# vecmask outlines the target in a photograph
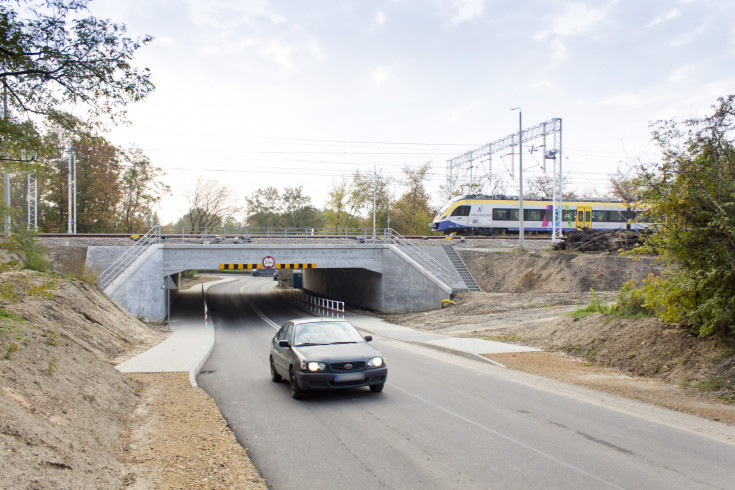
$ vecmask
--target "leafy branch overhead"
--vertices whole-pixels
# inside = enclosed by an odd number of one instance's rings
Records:
[[[8,110],[2,130],[4,146],[8,146],[8,139],[29,140],[35,135],[36,125],[41,120],[64,126],[70,121],[65,114],[74,108],[87,112],[85,118],[99,125],[124,121],[125,108],[128,104],[144,99],[154,88],[148,68],[137,68],[132,65],[133,57],[139,48],[151,42],[152,37],[147,35],[135,40],[127,36],[125,25],[90,16],[84,17],[90,0],[5,0],[0,7],[0,78]],[[11,155],[10,160],[20,160],[20,155]],[[15,135],[9,124],[16,125]],[[28,127],[18,130],[23,123]]]

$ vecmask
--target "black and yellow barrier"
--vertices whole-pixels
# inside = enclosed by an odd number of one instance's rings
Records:
[[[258,263],[259,264],[219,264],[219,270],[243,270],[262,269],[266,269],[262,264]],[[275,264],[274,266],[267,269],[312,269],[316,268],[316,264],[296,263],[292,263],[288,264]]]

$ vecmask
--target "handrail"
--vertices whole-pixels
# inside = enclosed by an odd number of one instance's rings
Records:
[[[156,243],[160,243],[161,237],[161,230],[160,226],[154,226],[144,235],[138,238],[134,245],[130,247],[107,267],[100,275],[98,279],[100,287],[104,289],[116,278],[134,261],[147,250],[149,246]]]
[[[451,282],[449,270],[430,255],[425,252],[419,247],[412,243],[397,232],[390,228],[386,228],[384,233],[387,243],[396,244],[412,258],[418,262],[441,279],[448,283]]]

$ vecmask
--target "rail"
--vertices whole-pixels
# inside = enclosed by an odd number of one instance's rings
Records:
[[[385,231],[385,235],[389,243],[397,245],[408,255],[448,284],[451,282],[449,270],[430,255],[401,235],[388,227]]]
[[[124,253],[114,260],[110,266],[101,273],[98,279],[100,287],[104,289],[130,265],[134,261],[147,250],[149,246],[156,243],[160,243],[161,239],[161,230],[160,226],[154,226],[145,234],[137,238],[135,244],[127,249]]]
[[[323,317],[327,317],[344,318],[345,312],[345,306],[344,302],[321,297],[313,296],[309,294],[301,292],[289,292],[286,296],[291,303],[302,310],[311,312]]]

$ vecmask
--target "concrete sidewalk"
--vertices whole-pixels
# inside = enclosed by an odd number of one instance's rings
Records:
[[[214,347],[215,334],[212,322],[205,326],[203,318],[196,321],[172,320],[171,325],[172,333],[167,339],[145,352],[115,367],[122,372],[189,372],[191,386],[197,386],[195,378]],[[483,357],[482,354],[538,351],[538,349],[473,338],[458,338],[417,331],[410,328],[385,322],[378,318],[347,312],[346,318],[359,329],[374,335],[401,341],[419,344],[442,351],[480,360],[504,367],[500,364]]]

